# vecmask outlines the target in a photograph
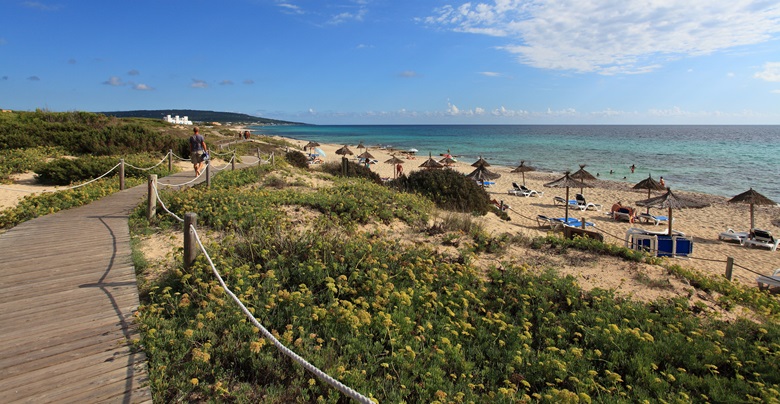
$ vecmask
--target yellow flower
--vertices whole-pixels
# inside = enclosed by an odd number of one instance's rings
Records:
[[[198,385],[199,381],[197,378],[192,378],[190,381],[192,385]]]

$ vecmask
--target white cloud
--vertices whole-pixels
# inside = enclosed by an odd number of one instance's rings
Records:
[[[414,71],[404,71],[400,73],[399,74],[400,77],[409,78],[418,77],[418,74]]]
[[[254,80],[250,79],[245,79],[243,82],[243,84],[247,85],[251,85],[255,83]]]
[[[133,69],[129,71],[128,72],[127,74],[131,76],[136,76],[140,75],[140,71],[137,70],[137,69]]]
[[[776,94],[780,94],[780,89],[776,89],[778,90],[772,90],[771,93]]]
[[[106,81],[102,83],[108,85],[113,86],[123,86],[126,84],[119,77],[115,76],[112,76]]]
[[[29,76],[27,79],[27,80],[32,81],[39,81],[41,80],[39,76],[32,75],[34,76]]]
[[[493,72],[479,72],[479,74],[488,77],[499,77],[503,75],[501,73]]]
[[[495,0],[485,3],[464,3],[460,5],[448,5],[435,10],[434,15],[421,20],[430,25],[443,27],[454,31],[503,37],[508,43],[500,48],[517,56],[520,62],[537,68],[610,74],[644,73],[655,70],[670,60],[708,54],[739,46],[767,42],[780,32],[780,8],[771,3],[747,0],[710,0],[705,3],[685,0],[671,0],[648,2],[636,2],[620,0],[559,0],[539,1],[517,0]]]
[[[305,13],[302,8],[296,5],[286,2],[281,1],[277,4],[282,10],[284,12],[288,14],[305,14]]]
[[[208,86],[207,82],[197,79],[192,79],[192,82],[191,87],[194,88],[207,88]]]
[[[62,7],[58,5],[56,5],[44,4],[44,3],[32,1],[28,1],[21,3],[25,6],[30,8],[37,9],[43,11],[54,11],[58,10]]]
[[[223,85],[232,85],[234,84],[232,80],[223,80],[218,84]]]
[[[136,84],[131,87],[135,90],[144,91],[149,91],[153,90],[153,88],[145,84],[139,83],[140,84]]]
[[[780,62],[768,62],[763,65],[764,70],[759,72],[755,73],[754,77],[760,79],[771,82],[780,82]]]

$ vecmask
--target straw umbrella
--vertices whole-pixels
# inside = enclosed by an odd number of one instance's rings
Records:
[[[649,200],[651,193],[654,189],[656,191],[662,191],[666,189],[657,181],[655,181],[649,174],[648,178],[641,181],[633,186],[632,189],[647,189],[648,192],[647,197]],[[647,210],[648,215],[650,207],[648,205]]]
[[[754,205],[776,205],[775,202],[752,189],[752,186],[749,190],[733,197],[733,198],[728,201],[730,203],[748,203],[750,206],[750,231],[752,232],[755,227],[754,224]]]
[[[673,209],[691,208],[702,208],[710,205],[709,204],[695,200],[681,198],[673,194],[670,188],[667,188],[667,192],[664,195],[635,202],[639,206],[644,206],[662,209],[663,208],[668,208],[668,234],[669,236],[673,235],[672,230],[672,225],[673,221],[672,212]]]
[[[501,175],[488,170],[484,165],[479,165],[473,172],[469,173],[466,177],[480,182],[484,188],[484,182],[490,180],[500,178]]]
[[[564,175],[564,176],[552,182],[544,184],[544,187],[557,188],[565,188],[566,190],[565,218],[565,220],[568,224],[569,196],[569,188],[572,187],[591,187],[591,186],[575,179],[571,178],[570,172],[568,170]]]
[[[454,164],[457,161],[450,157],[445,157],[438,162],[446,166],[450,166]]]
[[[480,156],[478,160],[470,166],[475,167],[483,166],[485,167],[489,167],[490,165],[487,161]]]
[[[370,152],[366,151],[357,156],[360,158],[369,159],[373,159],[375,158]]]
[[[580,164],[580,169],[571,175],[571,178],[578,180],[582,182],[586,181],[590,181],[597,180],[595,179],[597,178],[583,168],[587,165],[583,164]],[[583,189],[581,186],[581,194],[583,193]]]
[[[437,169],[442,168],[445,166],[433,159],[431,154],[429,152],[429,159],[422,163],[419,167],[427,169]]]
[[[362,149],[366,149],[367,150],[363,143],[363,141],[360,141],[358,145],[357,144],[357,148],[358,150]]]
[[[397,172],[398,170],[394,167],[399,164],[404,164],[403,160],[398,158],[394,155],[391,155],[391,158],[385,161],[384,163],[393,165],[394,166],[393,170],[394,174],[394,178],[397,178]]]
[[[523,185],[523,186],[527,185],[525,183],[525,178],[524,176],[525,172],[535,171],[535,168],[530,166],[526,166],[524,160],[521,160],[520,165],[510,172],[514,173],[518,173],[516,172],[522,173]]]
[[[336,154],[341,155],[345,157],[347,155],[354,155],[354,153],[349,149],[347,145],[344,145],[343,147],[335,151]]]
[[[320,146],[320,144],[316,142],[312,141],[310,141],[303,147],[304,151],[307,149],[309,149]]]

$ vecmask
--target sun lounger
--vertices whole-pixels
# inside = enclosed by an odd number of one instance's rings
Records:
[[[648,214],[650,213],[642,213],[637,217],[647,223],[653,222],[655,226],[656,225],[663,222],[668,222],[668,218],[667,216],[657,215],[659,216]]]
[[[582,222],[575,218],[571,217],[567,220],[564,218],[552,218],[542,215],[537,215],[537,222],[540,227],[548,227],[553,228],[559,226],[582,227]],[[591,222],[585,222],[585,227],[595,227],[595,224]]]
[[[766,289],[774,287],[780,287],[780,269],[775,269],[772,276],[758,276],[756,280],[758,285],[759,289]]]
[[[775,251],[780,243],[780,238],[776,238],[772,236],[771,232],[765,230],[757,229],[753,229],[753,234],[743,241],[743,245],[750,247],[755,246],[766,247],[770,248],[771,251]]]
[[[592,208],[595,210],[601,211],[602,205],[600,204],[591,203],[587,202],[582,194],[576,194],[575,201],[576,199],[577,205],[582,211],[588,210]]]
[[[719,233],[718,240],[738,242],[741,246],[748,237],[749,233],[747,232],[738,232],[733,230],[729,228],[727,231]]]
[[[552,198],[554,199],[554,205],[558,205],[558,204],[562,205],[566,205],[567,203],[566,199],[561,197],[556,196],[556,197]],[[577,201],[575,200],[569,200],[568,203],[570,205],[577,205]]]
[[[625,221],[632,222],[632,218],[631,211],[627,208],[620,208],[619,210],[611,212],[611,216],[612,216],[614,220],[619,221],[623,220]]]
[[[524,185],[519,185],[515,182],[512,182],[513,188],[509,193],[519,196],[529,197],[538,196],[542,196],[543,192],[538,191],[529,189]]]

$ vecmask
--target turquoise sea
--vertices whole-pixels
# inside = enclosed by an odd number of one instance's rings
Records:
[[[361,141],[368,146],[390,146],[399,150],[418,149],[418,155],[439,155],[449,150],[462,161],[473,162],[482,156],[492,164],[514,167],[522,160],[539,170],[553,172],[576,171],[580,164],[586,164],[586,170],[602,179],[636,183],[651,174],[656,180],[662,175],[670,188],[731,197],[751,188],[780,203],[780,126],[630,125],[413,125],[330,126],[302,125],[298,126],[261,126],[253,128],[253,132],[328,143],[356,145]],[[629,171],[632,164],[636,167],[633,174]]]

